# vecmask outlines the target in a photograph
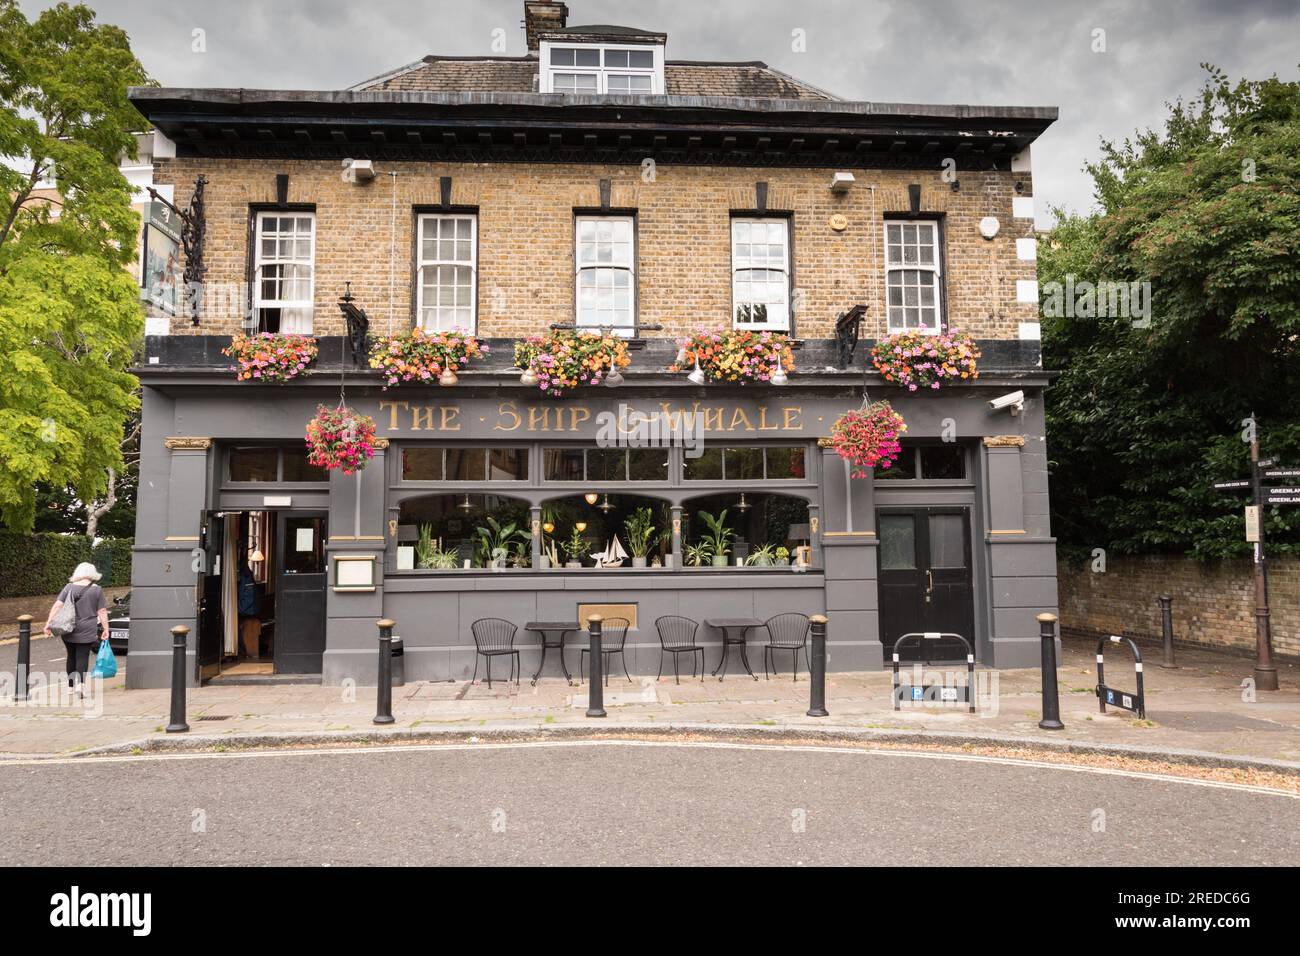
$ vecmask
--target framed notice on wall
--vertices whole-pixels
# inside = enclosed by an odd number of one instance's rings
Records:
[[[373,592],[376,588],[376,558],[372,555],[336,555],[334,559],[334,574],[332,587],[334,591],[368,591]]]

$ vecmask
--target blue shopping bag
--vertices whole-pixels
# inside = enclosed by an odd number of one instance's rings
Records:
[[[95,664],[91,676],[108,679],[117,675],[117,666],[115,656],[108,641],[104,640],[101,644],[96,656]]]

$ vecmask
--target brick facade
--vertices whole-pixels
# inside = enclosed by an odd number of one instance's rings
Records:
[[[1174,636],[1180,642],[1236,648],[1254,653],[1255,637],[1253,565],[1247,558],[1204,563],[1178,556],[1109,557],[1105,573],[1092,572],[1090,565],[1060,565],[1059,577],[1061,633],[1091,636],[1114,634],[1159,640],[1161,625],[1157,599],[1162,593],[1172,597]],[[1269,561],[1271,627],[1275,654],[1300,658],[1300,559],[1285,558]]]
[[[637,211],[639,321],[664,326],[663,337],[731,323],[730,222],[732,212],[756,209],[756,182],[767,182],[769,212],[791,214],[796,337],[830,338],[836,316],[860,301],[870,307],[861,334],[873,338],[885,334],[883,218],[909,210],[908,184],[922,185],[921,211],[943,216],[948,322],[982,339],[1016,339],[1020,323],[1037,321],[1037,304],[1016,302],[1016,281],[1035,279],[1035,263],[1018,259],[1015,239],[1033,237],[1033,219],[1013,218],[1012,197],[1033,195],[1029,172],[957,172],[961,189],[954,192],[936,171],[854,169],[857,182],[844,196],[828,189],[833,170],[659,165],[649,182],[638,165],[502,163],[462,164],[376,162],[376,180],[360,186],[344,182],[337,161],[183,158],[157,161],[154,181],[174,184],[177,203],[184,206],[199,173],[207,177],[207,283],[240,286],[246,281],[251,204],[274,204],[277,173],[289,174],[288,202],[314,204],[317,214],[315,334],[342,334],[343,322],[336,304],[347,281],[379,331],[411,324],[414,211],[440,202],[440,176],[452,176],[452,203],[479,209],[478,333],[488,337],[519,337],[574,318],[574,209],[599,207],[599,179],[612,180],[611,208]],[[173,334],[232,334],[240,328],[234,309],[194,327],[183,319],[171,322]],[[999,219],[1002,230],[992,242],[981,237],[977,225],[988,215]],[[836,232],[828,222],[836,213],[847,217],[848,228]]]

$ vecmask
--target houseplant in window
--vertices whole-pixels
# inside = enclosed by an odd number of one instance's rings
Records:
[[[713,556],[708,544],[704,542],[685,545],[683,550],[684,562],[687,566],[699,567],[712,562]]]
[[[458,379],[457,372],[468,366],[472,360],[486,354],[489,347],[470,333],[459,330],[429,332],[417,326],[392,336],[378,339],[372,344],[369,359],[370,367],[380,370],[386,388],[408,382],[429,383],[436,380],[443,386],[455,385]]]
[[[674,372],[690,369],[691,381],[701,384],[705,381],[745,383],[756,382],[783,385],[787,380],[786,373],[796,367],[788,336],[782,333],[744,329],[698,330],[687,338],[678,340],[679,352],[676,360],[668,369]]]
[[[565,566],[569,568],[582,568],[582,557],[587,553],[588,544],[582,533],[586,526],[580,528],[576,524],[568,541],[562,543],[561,547],[564,551],[568,559]]]
[[[249,335],[236,335],[222,353],[235,361],[230,367],[240,381],[286,383],[304,374],[317,358],[318,350],[316,338],[304,335],[268,333]]]
[[[913,391],[923,388],[938,390],[944,383],[957,383],[978,378],[977,362],[981,356],[980,350],[972,338],[966,333],[943,326],[937,334],[920,331],[909,331],[887,336],[876,343],[871,350],[872,363],[886,381],[894,383]]]
[[[872,468],[888,469],[897,458],[901,450],[901,438],[907,427],[901,415],[892,409],[888,401],[878,401],[842,414],[832,426],[830,439],[823,441],[852,466],[852,475],[856,478],[867,477]]]
[[[374,454],[376,426],[372,418],[355,412],[341,402],[335,408],[319,404],[316,416],[308,422],[306,432],[308,461],[311,465],[329,470],[341,470],[344,475],[351,475],[363,469]]]
[[[702,542],[708,547],[714,567],[724,567],[728,566],[729,545],[735,533],[726,525],[727,510],[723,509],[716,517],[707,511],[699,511],[700,519],[707,529],[707,533],[702,536]]]
[[[647,566],[647,558],[651,545],[655,540],[655,529],[651,507],[646,506],[635,510],[625,521],[624,525],[632,555],[632,567],[643,568]]]
[[[518,528],[514,522],[503,524],[490,515],[485,517],[487,527],[480,527],[475,530],[474,537],[477,551],[484,566],[497,570],[506,567],[516,546],[527,538],[527,532]]]
[[[516,345],[516,364],[523,369],[522,384],[537,386],[542,392],[557,397],[581,385],[614,384],[622,379],[620,370],[630,364],[626,341],[618,336],[580,330],[556,330],[546,335],[529,337]]]
[[[773,562],[775,566],[788,566],[790,557],[789,549],[783,546],[779,546],[775,548]]]
[[[771,543],[765,543],[751,552],[746,559],[746,564],[750,566],[771,567],[774,563],[775,558],[774,547]]]

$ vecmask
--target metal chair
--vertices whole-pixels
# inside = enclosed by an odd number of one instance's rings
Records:
[[[799,650],[804,650],[810,672],[811,668],[808,658],[807,640],[810,630],[810,618],[802,613],[790,612],[776,615],[768,619],[764,625],[769,635],[769,642],[764,645],[764,658],[765,678],[770,679],[768,665],[770,659],[772,672],[778,673],[775,662],[775,650],[790,650],[792,654],[793,681],[797,681],[797,658]]]
[[[627,670],[624,649],[628,629],[630,628],[630,620],[618,617],[605,618],[602,629],[602,659],[605,682],[608,686],[610,657],[616,654],[621,658],[627,680],[631,682],[630,675]],[[590,650],[590,646],[583,646],[581,650],[580,669],[580,684],[585,675],[585,663]]]
[[[514,624],[506,620],[498,618],[486,618],[473,621],[471,629],[476,648],[475,668],[472,682],[477,679],[478,656],[487,657],[487,681],[489,690],[492,686],[491,673],[491,659],[496,656],[512,656],[511,674],[519,684],[519,651],[513,648],[513,644],[517,630]]]
[[[695,674],[695,655],[699,654],[699,667],[700,679],[704,680],[704,648],[696,644],[696,635],[699,625],[696,621],[682,616],[669,615],[658,618],[655,623],[661,645],[660,667],[657,679],[662,677],[663,656],[665,651],[673,654],[675,681],[680,684],[678,664],[678,656],[683,653],[692,654],[692,678]]]

